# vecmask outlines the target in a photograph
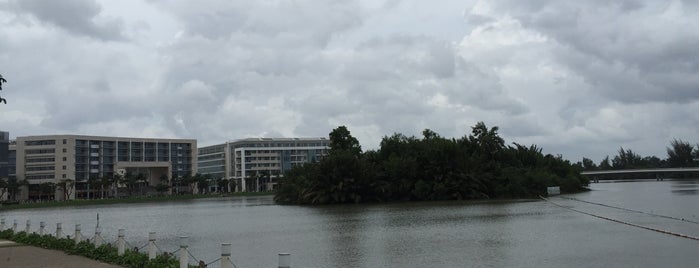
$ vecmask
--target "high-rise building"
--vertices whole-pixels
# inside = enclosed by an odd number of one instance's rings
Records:
[[[222,178],[235,182],[237,191],[259,191],[272,190],[276,184],[276,178],[282,176],[284,172],[296,165],[318,161],[328,153],[328,138],[253,138],[237,140],[215,145],[198,148],[198,173],[210,175],[214,178],[218,179]]]
[[[120,187],[113,180],[114,174],[144,174],[147,185],[169,184],[171,179],[193,174],[196,169],[196,139],[165,139],[61,135],[49,135],[47,136],[35,136],[17,137],[14,147],[16,154],[16,178],[28,182],[28,190],[22,198],[35,199],[55,199],[92,198],[105,195],[105,190],[108,196],[117,194],[116,188]],[[109,185],[99,185],[100,189],[95,189],[95,180],[113,182]],[[47,186],[53,184],[55,188],[54,194],[47,193]],[[71,182],[72,188],[65,186],[66,182]]]

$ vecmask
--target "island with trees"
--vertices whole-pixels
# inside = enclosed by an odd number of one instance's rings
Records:
[[[515,143],[507,146],[498,133],[498,127],[488,128],[482,121],[472,127],[471,133],[460,138],[445,138],[428,129],[424,130],[422,138],[410,137],[400,134],[384,137],[377,150],[363,152],[359,143],[345,126],[338,127],[330,133],[330,149],[328,155],[317,162],[297,166],[286,172],[275,195],[275,201],[284,204],[326,204],[401,201],[489,199],[498,198],[528,198],[546,194],[546,187],[559,185],[562,192],[574,192],[584,190],[589,183],[588,179],[580,175],[581,167],[558,156],[543,153],[536,145],[526,146]]]

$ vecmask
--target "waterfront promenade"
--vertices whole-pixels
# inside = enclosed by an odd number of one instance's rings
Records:
[[[104,263],[81,256],[73,255],[69,255],[61,251],[45,249],[21,244],[6,240],[0,239],[0,267],[9,268],[31,268],[54,267],[58,268],[65,267],[86,267],[109,268],[119,268],[120,266]]]

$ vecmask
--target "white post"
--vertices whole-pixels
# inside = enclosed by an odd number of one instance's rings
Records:
[[[157,233],[153,232],[149,232],[148,241],[149,239],[148,246],[148,257],[150,261],[156,257],[156,253],[155,240],[156,240],[155,235]]]
[[[39,235],[42,235],[43,237],[45,230],[45,223],[46,222],[42,221],[40,223]]]
[[[188,250],[187,252],[188,245],[187,241],[188,237],[186,236],[180,236],[180,256],[179,260],[180,268],[187,268],[188,266]]]
[[[31,227],[30,220],[26,220],[25,231],[28,235],[30,231],[30,225]]]
[[[16,218],[13,222],[13,226],[12,229],[14,233],[15,231],[16,233],[17,229],[18,224]]]
[[[5,227],[5,218],[1,218],[3,219],[0,219],[0,231],[5,229],[6,225]]]
[[[56,238],[61,238],[62,234],[62,223],[57,223],[56,226]]]
[[[221,261],[220,259],[221,268],[233,268],[232,265],[231,258],[232,252],[232,248],[230,243],[223,243],[221,247]]]
[[[125,250],[125,238],[124,240],[125,234],[125,230],[123,229],[119,229],[118,231],[117,248],[118,252],[118,256],[122,256],[124,254]]]
[[[74,240],[76,244],[80,242],[82,238],[81,237],[81,225],[76,223],[75,228]]]
[[[279,253],[279,263],[278,268],[290,268],[291,266],[290,264],[291,262],[289,253]]]
[[[101,227],[96,227],[95,230],[94,243],[95,247],[99,247],[103,244],[103,240],[101,236]]]

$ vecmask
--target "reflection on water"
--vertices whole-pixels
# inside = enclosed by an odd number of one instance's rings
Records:
[[[144,245],[148,231],[156,231],[160,248],[171,251],[178,248],[177,236],[189,236],[192,255],[211,262],[219,257],[221,243],[233,243],[233,259],[238,267],[276,267],[276,253],[291,252],[293,267],[561,267],[600,267],[615,266],[646,267],[694,267],[698,260],[699,242],[631,227],[583,215],[542,202],[429,202],[331,206],[281,206],[274,204],[271,197],[243,197],[239,198],[218,198],[150,204],[133,204],[1,212],[0,216],[11,222],[16,219],[20,222],[30,218],[32,222],[47,221],[48,230],[53,231],[56,222],[63,222],[65,231],[71,233],[73,224],[80,223],[86,236],[94,230],[96,214],[100,212],[100,224],[107,240],[113,241],[119,228],[127,229],[127,239],[134,245]],[[699,213],[699,181],[676,181],[666,180],[592,184],[593,191],[572,195],[578,199],[694,220]],[[646,226],[699,236],[699,225],[588,204],[578,201],[554,198],[555,202],[581,210]]]

